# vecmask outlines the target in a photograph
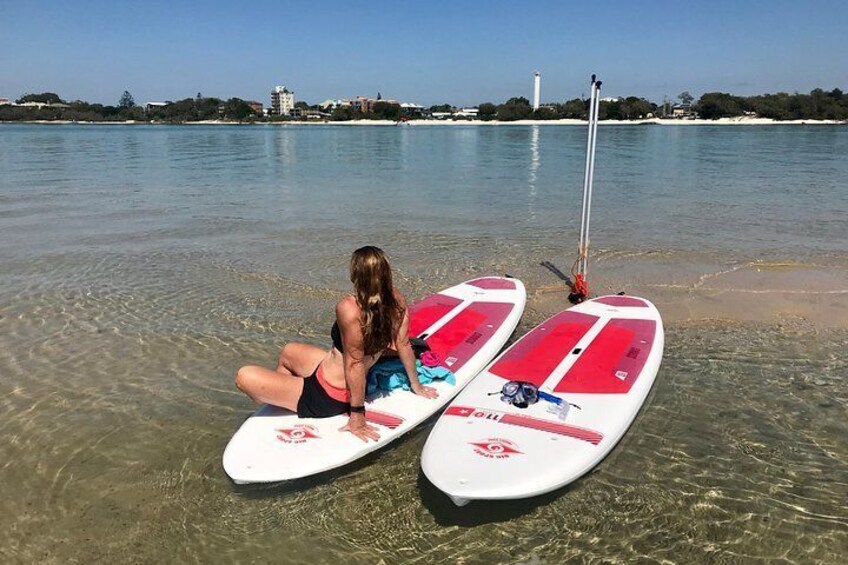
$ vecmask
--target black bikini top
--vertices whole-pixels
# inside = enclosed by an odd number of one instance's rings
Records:
[[[424,339],[416,337],[412,337],[410,340],[416,359],[418,359],[423,352],[431,349]],[[337,321],[333,323],[331,330],[331,337],[333,345],[340,353],[344,352],[340,329]]]
[[[340,329],[337,321],[334,322],[330,332],[333,345],[340,353],[343,353],[344,351]]]

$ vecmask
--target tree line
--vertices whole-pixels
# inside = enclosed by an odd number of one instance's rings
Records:
[[[0,121],[49,121],[56,120],[101,122],[116,121],[139,121],[177,123],[213,120],[245,122],[291,120],[291,117],[276,116],[266,117],[257,112],[248,102],[239,98],[222,99],[200,95],[145,109],[137,105],[129,92],[125,91],[116,105],[91,104],[83,101],[64,102],[56,93],[27,94],[17,99],[16,104],[37,103],[42,107],[8,105],[0,106]],[[778,120],[848,120],[848,96],[836,87],[829,92],[818,88],[807,94],[776,93],[744,97],[720,92],[705,93],[697,101],[686,91],[677,98],[693,118],[712,119],[749,115]],[[514,97],[501,104],[486,102],[479,104],[476,118],[453,115],[452,119],[492,121],[588,119],[588,100],[576,98],[560,103],[546,104],[534,110],[526,97]],[[449,104],[434,105],[422,113],[408,114],[396,103],[378,99],[366,113],[347,106],[338,106],[330,112],[322,112],[320,117],[334,121],[346,121],[358,119],[400,120],[425,118],[437,112],[456,113],[459,109]],[[660,106],[644,98],[631,96],[599,102],[599,119],[634,120],[664,116],[668,111],[668,104]],[[318,106],[299,101],[295,106],[304,114],[308,111],[322,111]]]
[[[704,93],[693,108],[702,119],[716,119],[724,117],[734,117],[748,114],[776,120],[848,120],[848,97],[838,87],[828,92],[818,88],[807,94],[796,94],[781,93],[742,97],[720,92]]]
[[[213,97],[205,97],[199,92],[196,97],[175,101],[170,101],[161,106],[156,106],[146,109],[136,104],[131,94],[126,90],[115,106],[90,103],[78,100],[66,102],[55,93],[25,94],[16,100],[16,104],[33,103],[44,104],[40,107],[8,105],[0,106],[0,121],[75,121],[108,122],[139,121],[177,123],[211,120],[250,121],[259,118],[254,109],[244,100],[237,98],[225,100]]]
[[[490,102],[486,102],[478,105],[478,116],[480,120],[512,121],[529,119],[538,120],[579,119],[588,119],[589,101],[577,98],[560,103],[546,104],[534,110],[526,97],[514,97],[499,105]],[[653,116],[657,110],[657,105],[643,98],[630,97],[613,101],[604,101],[599,104],[599,119],[633,120],[649,118]]]

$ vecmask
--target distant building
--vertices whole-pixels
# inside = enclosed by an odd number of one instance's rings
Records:
[[[600,98],[600,102],[606,102],[608,103],[619,102],[623,100],[623,98],[619,97],[602,97],[604,98]]]
[[[370,113],[372,110],[374,105],[378,100],[373,98],[362,96],[360,96],[353,99],[346,100],[348,106],[349,106],[355,111],[366,113]]]
[[[323,112],[316,110],[307,110],[304,114],[304,118],[315,120],[319,120],[329,118],[331,114]]]
[[[145,113],[148,114],[157,109],[163,108],[169,104],[165,102],[149,102],[144,105]]]
[[[420,105],[412,103],[401,103],[400,106],[402,115],[411,116],[421,116],[424,112],[424,107]]]
[[[686,119],[695,117],[695,113],[692,109],[691,105],[687,104],[680,104],[672,107],[672,118],[681,119]]]
[[[325,110],[330,110],[334,109],[339,106],[343,105],[343,101],[339,99],[328,99],[318,104],[319,107]]]
[[[375,104],[379,102],[383,102],[389,104],[400,105],[399,101],[392,99],[374,98],[363,96],[358,96],[358,97],[341,101],[338,105],[341,106],[349,106],[352,110],[367,113],[372,112]]]
[[[11,104],[10,103],[10,100],[7,98],[0,98],[0,106],[7,105]]]
[[[478,108],[462,108],[452,115],[459,117],[464,117],[477,118],[479,113]]]
[[[262,103],[258,101],[247,101],[248,107],[249,105],[256,115],[264,115],[264,107]]]
[[[289,91],[285,86],[276,86],[271,93],[271,114],[285,116],[290,114],[294,108],[295,100],[293,91]]]

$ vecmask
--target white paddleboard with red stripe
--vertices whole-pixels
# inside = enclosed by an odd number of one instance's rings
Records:
[[[224,471],[237,483],[277,482],[305,477],[343,466],[387,445],[440,410],[497,355],[517,326],[524,309],[526,298],[525,288],[519,280],[505,277],[485,277],[465,282],[430,296],[410,307],[410,335],[424,338],[430,347],[456,376],[456,386],[441,382],[432,383],[440,396],[436,399],[427,399],[403,390],[375,394],[366,399],[366,417],[379,429],[380,441],[366,443],[347,432],[338,431],[347,421],[347,415],[318,419],[303,419],[287,410],[266,405],[245,421],[226,447],[223,457]]]
[[[426,477],[459,506],[476,499],[499,500],[524,498],[546,493],[569,484],[596,466],[625,434],[650,391],[661,362],[664,343],[663,325],[657,309],[645,299],[627,296],[605,296],[590,300],[556,315],[530,331],[495,360],[450,405],[436,423],[424,447],[421,464]],[[564,420],[548,411],[550,403],[543,400],[522,409],[502,401],[497,393],[507,381],[526,381],[573,404]]]

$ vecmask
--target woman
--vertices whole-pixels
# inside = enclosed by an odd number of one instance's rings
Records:
[[[385,253],[377,247],[367,246],[355,250],[350,261],[350,277],[355,294],[344,297],[336,306],[336,321],[331,330],[333,345],[329,351],[308,344],[290,343],[282,347],[276,371],[257,366],[244,366],[237,372],[236,386],[255,401],[279,406],[297,412],[299,417],[320,418],[349,413],[348,423],[342,429],[365,441],[380,439],[377,430],[366,422],[364,405],[367,372],[384,353],[397,354],[402,362],[414,393],[431,399],[437,396],[435,389],[421,385],[418,379],[414,353],[408,337],[409,317],[404,297],[393,289],[391,269]]]

